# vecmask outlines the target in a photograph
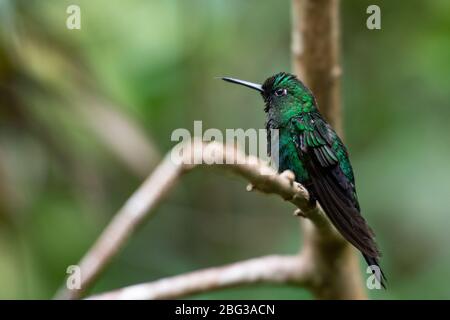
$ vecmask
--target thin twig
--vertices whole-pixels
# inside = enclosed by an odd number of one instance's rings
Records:
[[[307,286],[313,267],[308,263],[309,261],[298,255],[290,256],[286,256],[272,255],[243,261],[220,267],[209,268],[167,278],[148,283],[139,284],[92,296],[87,299],[102,300],[133,300],[156,299],[169,299],[216,290],[239,285],[247,285],[259,283],[288,284]]]

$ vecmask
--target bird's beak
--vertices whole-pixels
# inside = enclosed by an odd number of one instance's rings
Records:
[[[242,80],[232,78],[228,77],[222,77],[221,79],[228,82],[233,83],[235,83],[258,91],[262,93],[263,91],[262,85]]]

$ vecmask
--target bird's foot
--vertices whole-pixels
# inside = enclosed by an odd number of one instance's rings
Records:
[[[293,213],[294,216],[306,218],[307,217],[306,215],[301,209],[297,208]]]
[[[292,186],[295,180],[295,175],[292,171],[288,170],[283,171],[280,175],[282,177],[288,179],[289,182]]]

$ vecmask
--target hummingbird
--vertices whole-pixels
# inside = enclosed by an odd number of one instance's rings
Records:
[[[343,142],[332,127],[324,118],[319,111],[317,102],[311,91],[295,76],[289,73],[281,72],[266,79],[263,85],[224,76],[223,80],[256,90],[262,95],[265,105],[268,152],[270,157],[271,129],[278,129],[278,153],[278,173],[289,170],[294,173],[296,181],[303,185],[309,192],[311,204],[315,204],[317,200],[331,222],[343,237],[361,252],[368,265],[372,267],[372,271],[381,285],[385,288],[386,278],[381,270],[379,260],[381,255],[375,240],[375,235],[361,214],[355,186],[355,179],[348,152]],[[378,267],[378,273],[374,267]]]

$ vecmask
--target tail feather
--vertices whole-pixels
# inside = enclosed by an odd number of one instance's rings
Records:
[[[386,286],[387,280],[384,273],[381,268],[379,263],[378,258],[371,257],[364,254],[363,255],[363,256],[368,266],[371,267],[372,273],[375,275],[376,279],[385,290]]]
[[[322,173],[313,165],[311,168],[314,173],[314,177],[312,180],[313,194],[319,201],[325,212],[333,224],[344,237],[364,254],[371,257],[378,257],[380,254],[373,237],[373,232],[368,226],[365,220],[360,213],[348,199],[345,193],[342,191],[340,186],[332,180],[332,177]]]
[[[347,240],[361,252],[367,263],[372,269],[372,271],[383,288],[386,288],[386,278],[380,267],[379,262],[380,253],[374,239],[374,234],[357,208],[348,197],[346,193],[331,175],[325,173],[313,163],[310,167],[312,176],[312,180],[311,191],[314,197],[318,200],[331,222],[342,235]]]

